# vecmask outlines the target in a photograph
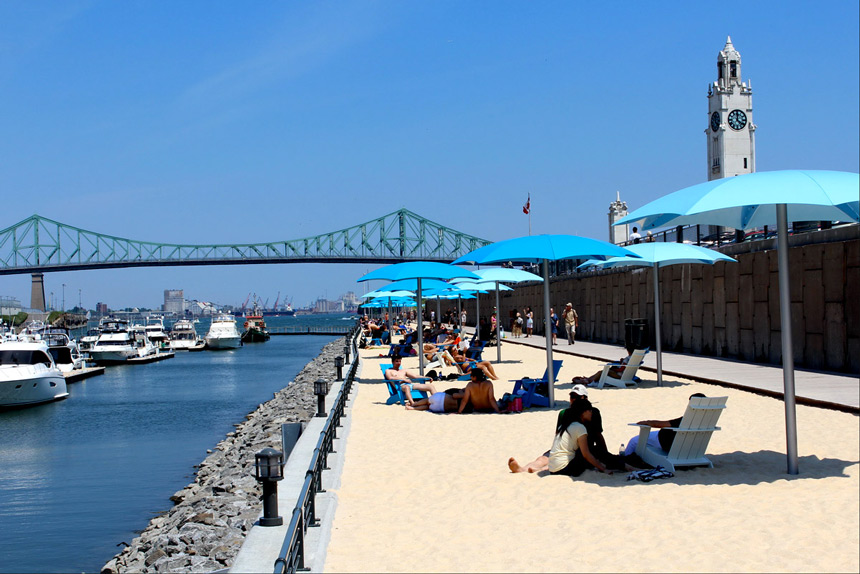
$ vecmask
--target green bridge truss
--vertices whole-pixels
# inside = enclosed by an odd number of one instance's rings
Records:
[[[34,215],[0,232],[0,275],[41,272],[148,266],[258,264],[275,263],[393,263],[418,260],[447,262],[491,242],[441,226],[404,208],[371,221],[337,231],[303,239],[247,244],[197,245],[171,244],[131,240],[85,230]]]

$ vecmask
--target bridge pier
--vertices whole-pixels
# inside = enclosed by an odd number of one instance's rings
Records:
[[[31,299],[30,308],[45,312],[46,307],[44,285],[43,273],[31,273]]]

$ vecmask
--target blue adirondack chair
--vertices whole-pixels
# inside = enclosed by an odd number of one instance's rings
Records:
[[[401,388],[401,383],[398,381],[390,381],[386,379],[386,384],[390,395],[386,403],[390,405],[398,402],[402,405],[406,405],[406,398]],[[411,395],[413,400],[418,400],[427,398],[427,392],[413,389]],[[385,372],[393,367],[391,363],[379,364],[384,378],[385,378]],[[420,380],[428,380],[423,378]]]
[[[537,392],[538,385],[542,384],[546,385],[548,382],[548,373],[546,370],[541,379],[533,379],[525,378],[516,381],[512,394],[521,397],[523,402],[523,408],[528,408],[532,406],[550,407],[550,402],[548,397]],[[563,362],[562,360],[553,360],[553,371],[557,377]]]

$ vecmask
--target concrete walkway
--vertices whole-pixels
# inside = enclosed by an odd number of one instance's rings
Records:
[[[784,395],[783,372],[781,367],[743,362],[736,360],[667,352],[663,351],[663,374],[749,391],[782,399]],[[797,403],[834,409],[860,415],[860,378],[856,375],[850,375],[795,369],[795,391]],[[567,354],[604,361],[616,361],[626,355],[626,351],[622,346],[580,341],[571,346],[560,336],[553,348],[554,353]],[[522,344],[544,349],[547,342],[543,336],[533,335],[527,338],[504,338],[502,345],[502,356],[504,360],[504,346],[508,344]],[[656,353],[649,352],[641,369],[656,373]],[[496,361],[497,352],[495,347],[487,347],[483,355],[485,360]]]

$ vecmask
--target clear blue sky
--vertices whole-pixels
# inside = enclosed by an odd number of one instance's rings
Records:
[[[520,209],[531,192],[533,233],[568,233],[607,239],[607,208],[617,190],[632,209],[671,191],[706,180],[707,87],[716,77],[716,57],[729,34],[742,57],[743,80],[752,79],[758,171],[798,168],[858,171],[858,44],[857,1],[711,3],[689,2],[219,2],[2,1],[0,13],[0,229],[35,213],[86,229],[134,239],[184,243],[256,242],[298,238],[343,228],[405,207],[450,227],[494,240],[527,234],[527,218]],[[188,298],[240,304],[251,290],[272,301],[279,290],[300,306],[323,294],[333,299],[348,290],[363,291],[354,281],[369,268],[318,264],[88,271],[46,275],[47,290],[58,296],[66,282],[66,307],[77,303],[79,288],[87,308],[102,300],[112,307],[161,305],[164,288],[184,288]],[[29,276],[0,276],[0,293],[29,302]]]

